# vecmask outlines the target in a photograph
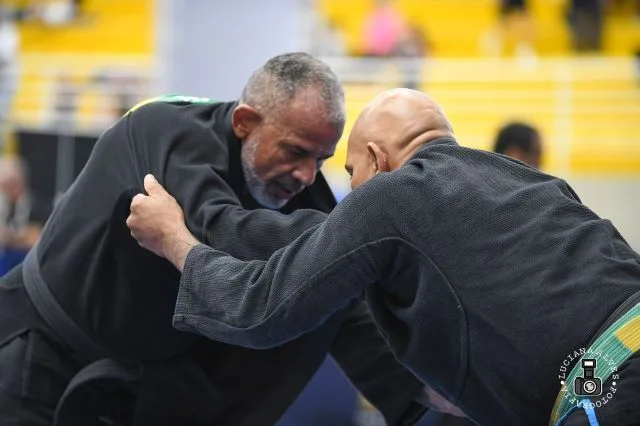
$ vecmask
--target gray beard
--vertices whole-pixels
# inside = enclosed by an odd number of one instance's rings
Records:
[[[244,141],[241,150],[241,159],[242,167],[246,183],[250,194],[257,202],[267,208],[277,210],[283,207],[289,200],[276,198],[270,195],[267,191],[268,184],[264,181],[256,174],[254,165],[257,148],[256,142],[250,141]]]

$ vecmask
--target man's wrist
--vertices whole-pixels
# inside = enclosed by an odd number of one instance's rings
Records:
[[[189,231],[185,229],[185,232],[176,233],[166,239],[167,243],[164,247],[168,247],[164,253],[166,258],[181,272],[183,271],[185,262],[188,255],[191,250],[200,243]]]

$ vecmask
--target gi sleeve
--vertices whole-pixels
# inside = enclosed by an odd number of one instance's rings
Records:
[[[402,426],[416,424],[427,410],[417,399],[424,388],[424,384],[399,363],[389,350],[372,319],[366,304],[358,301],[349,313],[332,345],[331,355],[351,381],[371,404],[377,408],[384,417],[387,425]]]
[[[202,242],[241,259],[265,259],[276,250],[292,241],[305,230],[326,219],[326,214],[310,209],[299,209],[287,215],[267,209],[245,210],[227,181],[228,177],[229,160],[227,147],[213,131],[190,117],[180,114],[178,108],[162,103],[151,103],[130,113],[129,122],[129,134],[141,187],[144,174],[153,173],[158,180],[177,200],[184,212],[187,227]]]
[[[277,251],[266,261],[257,260],[245,262],[202,244],[195,246],[187,256],[180,285],[174,318],[174,326],[180,330],[195,332],[217,341],[258,349],[278,346],[316,328],[337,311],[345,308],[362,295],[365,287],[379,280],[387,271],[398,270],[404,263],[413,260],[397,256],[399,248],[408,245],[401,237],[390,235],[390,230],[395,228],[384,204],[378,201],[383,193],[374,198],[366,196],[373,191],[353,191],[331,214],[326,221],[305,232],[291,244]]]

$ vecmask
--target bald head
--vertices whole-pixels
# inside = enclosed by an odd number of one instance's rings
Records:
[[[383,92],[366,106],[356,121],[349,138],[346,169],[352,176],[352,187],[356,187],[370,178],[379,171],[391,171],[400,167],[422,146],[437,138],[453,135],[452,128],[443,111],[432,98],[421,92],[408,89],[394,89]]]

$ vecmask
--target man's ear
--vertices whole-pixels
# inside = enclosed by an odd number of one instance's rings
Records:
[[[262,122],[262,117],[256,109],[246,104],[239,104],[234,110],[232,114],[232,124],[234,132],[239,139],[243,140]]]
[[[369,160],[373,165],[376,174],[380,172],[390,172],[390,167],[387,156],[380,147],[379,145],[374,142],[367,142],[367,148]]]

